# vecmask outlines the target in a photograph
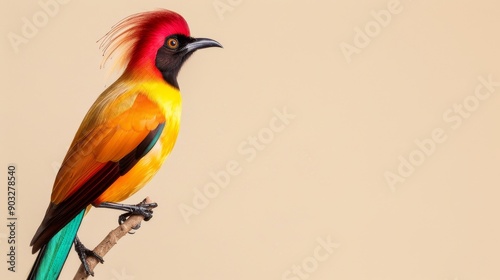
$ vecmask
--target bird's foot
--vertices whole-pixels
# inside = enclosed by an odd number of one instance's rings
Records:
[[[87,257],[90,256],[94,257],[96,259],[101,263],[105,262],[104,261],[102,257],[97,254],[93,251],[85,247],[78,237],[76,236],[74,240],[75,251],[76,251],[80,260],[81,261],[86,273],[89,275],[94,276],[94,272],[90,270],[89,266],[86,260]]]
[[[143,202],[134,205],[105,202],[101,203],[98,207],[108,208],[113,209],[125,211],[125,213],[119,216],[118,221],[120,225],[124,223],[130,216],[135,215],[140,215],[144,217],[144,221],[149,221],[153,216],[153,212],[152,208],[158,207],[158,203],[147,203]],[[140,223],[132,229],[136,230],[140,228]]]

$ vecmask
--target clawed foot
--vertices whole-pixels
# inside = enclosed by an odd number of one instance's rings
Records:
[[[128,218],[129,217],[133,215],[140,215],[144,217],[144,221],[149,221],[153,216],[153,212],[150,208],[154,208],[158,206],[157,203],[146,203],[142,202],[136,205],[127,205],[126,209],[122,209],[128,212],[119,216],[119,223],[120,225],[124,223]]]
[[[81,242],[78,237],[75,237],[74,242],[75,250],[77,253],[80,260],[81,261],[86,273],[89,275],[94,276],[94,272],[90,270],[90,269],[86,260],[87,256],[91,256],[97,259],[100,263],[104,262],[103,258],[97,254],[93,251],[85,247]]]
[[[153,210],[149,208],[154,208],[159,205],[156,203],[145,203],[144,201],[135,205],[121,204],[106,202],[101,203],[98,207],[108,208],[125,211],[127,212],[119,216],[118,221],[120,225],[124,223],[130,216],[135,215],[140,215],[144,217],[144,221],[149,221],[153,216]],[[132,229],[136,230],[140,228],[140,222]]]

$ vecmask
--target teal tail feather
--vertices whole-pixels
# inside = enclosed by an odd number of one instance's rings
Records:
[[[79,214],[55,235],[52,238],[48,243],[41,248],[27,280],[54,280],[58,279],[73,243],[86,210],[82,210]]]

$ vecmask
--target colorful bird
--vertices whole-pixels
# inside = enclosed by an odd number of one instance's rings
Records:
[[[174,12],[166,10],[157,10],[133,15],[119,22],[103,39],[105,61],[118,51],[122,54],[119,62],[125,69],[121,77],[102,93],[89,110],[78,130],[56,177],[51,196],[51,200],[43,220],[31,242],[33,253],[40,252],[27,279],[57,279],[65,262],[73,242],[85,266],[85,256],[93,253],[81,244],[76,235],[83,218],[90,206],[120,209],[130,211],[127,215],[139,213],[149,219],[151,214],[144,205],[136,205],[125,206],[117,203],[131,196],[146,184],[156,173],[174,146],[179,128],[181,109],[181,97],[177,80],[177,75],[183,64],[195,50],[211,47],[222,47],[219,43],[211,39],[190,37],[189,27],[183,17]]]

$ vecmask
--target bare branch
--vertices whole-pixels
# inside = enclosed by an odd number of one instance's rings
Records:
[[[104,257],[120,239],[124,236],[144,220],[144,217],[140,215],[132,215],[122,224],[108,234],[93,251],[99,256]],[[88,276],[82,264],[78,270],[73,279],[74,280],[83,280],[87,279],[89,275]],[[99,262],[97,259],[92,256],[88,256],[86,259],[91,272],[92,272]],[[154,203],[149,197],[145,197],[144,203]]]

